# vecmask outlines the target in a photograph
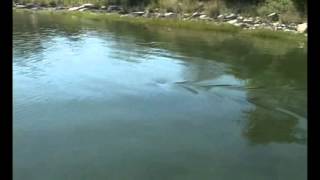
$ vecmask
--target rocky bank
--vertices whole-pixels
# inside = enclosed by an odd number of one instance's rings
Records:
[[[277,13],[272,13],[265,17],[245,17],[238,14],[233,13],[225,14],[220,14],[214,17],[209,17],[206,13],[202,12],[197,12],[180,14],[172,12],[162,12],[158,9],[138,11],[128,11],[124,10],[121,6],[111,5],[107,7],[103,6],[99,7],[89,3],[74,7],[64,7],[58,6],[54,7],[42,6],[38,4],[31,3],[27,4],[17,4],[13,3],[13,8],[20,9],[40,10],[59,11],[88,11],[100,13],[118,13],[121,17],[126,16],[134,17],[157,18],[178,19],[184,21],[205,21],[219,23],[227,23],[245,29],[267,29],[275,31],[283,31],[297,33],[305,33],[307,36],[307,23],[298,24],[294,23],[285,24],[279,22],[279,17]]]

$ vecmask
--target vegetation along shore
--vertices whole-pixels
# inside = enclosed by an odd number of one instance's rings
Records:
[[[197,0],[111,0],[23,0],[15,0],[13,4],[14,9],[46,10],[51,11],[57,11],[80,12],[86,11],[111,15],[115,15],[127,20],[134,16],[137,21],[144,22],[140,19],[151,19],[156,23],[164,24],[162,20],[171,20],[164,23],[169,26],[171,21],[180,21],[185,23],[179,23],[174,26],[188,26],[194,29],[190,22],[199,22],[199,24],[207,24],[204,26],[199,26],[199,28],[209,29],[214,26],[214,30],[219,30],[218,26],[225,26],[221,29],[232,31],[236,31],[237,29],[262,30],[264,35],[271,31],[279,31],[297,33],[302,33],[307,36],[306,0],[205,0],[201,1]]]

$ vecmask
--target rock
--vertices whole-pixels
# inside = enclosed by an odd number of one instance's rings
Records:
[[[83,9],[79,9],[80,12],[88,10],[90,8],[81,8]]]
[[[303,23],[298,25],[297,26],[297,31],[300,33],[306,33],[307,31],[307,23]]]
[[[38,10],[42,8],[39,7],[35,7],[31,8],[31,10]]]
[[[207,19],[209,17],[207,15],[203,14],[204,15],[200,15],[199,18],[203,20]]]
[[[69,8],[68,11],[77,11],[81,9],[81,7],[71,7],[73,8]]]
[[[227,23],[235,25],[237,23],[237,19],[235,19],[227,21]]]
[[[96,9],[98,7],[96,6],[95,5],[90,3],[87,3],[80,6],[82,8],[92,9]]]
[[[260,24],[255,24],[252,26],[256,27],[260,27],[262,25]]]
[[[111,5],[109,7],[108,5],[107,11],[109,12],[114,11],[118,11],[122,10],[122,7],[121,6]]]
[[[281,23],[278,22],[274,22],[276,23],[272,23],[272,26],[277,26]]]
[[[147,17],[145,18],[151,17],[151,13],[147,10],[143,15],[143,17]]]
[[[36,7],[36,5],[32,3],[27,3],[26,6],[26,8],[32,8]]]
[[[273,21],[278,21],[279,19],[279,15],[278,14],[274,12],[275,13],[272,13],[268,15],[267,14],[267,18]]]
[[[164,17],[164,14],[160,13],[155,13],[155,17],[158,18]]]
[[[192,18],[198,17],[202,14],[198,13],[200,12],[196,12],[192,14],[191,17]]]
[[[183,16],[185,18],[189,17],[191,15],[188,13],[184,13]]]
[[[259,19],[257,19],[253,22],[256,24],[263,22]]]
[[[245,18],[242,22],[250,24],[253,24],[254,22],[253,18],[251,17],[249,18]]]
[[[23,8],[28,8],[24,5],[16,5],[16,8],[22,9]]]
[[[238,17],[234,14],[232,13],[226,16],[225,17],[226,20],[232,20],[237,18]]]
[[[273,28],[269,26],[263,26],[264,29],[273,30]]]
[[[275,30],[283,30],[284,28],[280,26],[279,28],[279,26],[275,28],[277,29]]]
[[[136,12],[132,12],[131,14],[137,16],[141,16],[146,12],[140,11]]]
[[[107,8],[107,7],[103,5],[103,6],[100,7],[100,9],[106,10]]]
[[[220,14],[222,15],[216,16],[218,17],[216,18],[221,20],[225,18],[224,15]]]
[[[245,19],[243,18],[245,17],[239,16],[238,15],[237,20],[241,21]]]
[[[165,12],[164,17],[169,18],[173,18],[178,16],[174,13],[170,12],[167,13],[166,14]]]

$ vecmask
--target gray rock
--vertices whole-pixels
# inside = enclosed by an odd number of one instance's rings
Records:
[[[60,7],[55,7],[55,10],[62,10],[67,8],[63,7],[59,6]]]
[[[23,9],[23,8],[27,8],[27,6],[23,5],[16,5],[16,8]]]
[[[160,13],[156,13],[154,14],[156,18],[159,18],[164,17],[164,14]]]
[[[25,6],[27,7],[25,8],[32,8],[36,7],[36,4],[31,3],[27,3]]]
[[[80,12],[85,11],[90,9],[88,8],[83,8],[79,9]]]
[[[245,18],[242,22],[250,24],[253,24],[254,22],[253,18],[251,17],[249,18]]]
[[[166,14],[165,12],[164,17],[168,18],[172,18],[177,17],[177,14],[170,12],[167,13]]]
[[[38,10],[42,8],[39,7],[32,7],[31,10]]]
[[[71,7],[73,8],[69,8],[68,11],[77,11],[81,9],[81,7]]]
[[[227,21],[227,23],[232,24],[233,24],[233,25],[237,23],[237,19],[235,19]]]
[[[275,22],[271,24],[274,26],[275,26],[275,27],[280,25],[280,23],[279,22]]]
[[[237,15],[236,15],[232,13],[226,16],[225,17],[226,20],[232,20],[237,18]]]
[[[131,14],[137,16],[141,16],[146,12],[140,11],[136,12],[132,12]]]
[[[261,24],[255,24],[252,26],[257,27],[261,27]]]
[[[185,18],[189,17],[191,15],[188,13],[184,13],[183,16]]]
[[[200,16],[199,15],[199,19],[204,20],[210,20],[211,18],[204,14]]]
[[[196,12],[192,14],[191,17],[192,18],[198,17],[202,14],[198,12]]]
[[[300,33],[306,33],[307,31],[307,23],[303,23],[298,25],[297,26],[297,31]]]
[[[244,20],[244,17],[240,16],[239,17],[238,15],[237,20],[242,21]]]
[[[96,5],[89,3],[87,3],[80,6],[82,8],[93,9],[97,9],[97,6]]]
[[[272,13],[268,15],[267,14],[267,18],[273,21],[278,21],[279,19],[279,15],[278,14],[274,12],[275,13]]]
[[[122,7],[120,6],[115,5],[112,5],[108,6],[107,10],[108,12],[115,11],[121,11],[122,9]]]
[[[225,18],[224,15],[220,14],[221,15],[217,16],[218,17],[216,18],[221,20]]]

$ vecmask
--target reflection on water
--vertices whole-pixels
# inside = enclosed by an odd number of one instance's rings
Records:
[[[243,179],[267,180],[274,179],[284,179],[301,180],[306,179],[307,104],[306,97],[306,49],[300,49],[296,43],[242,37],[238,35],[209,32],[194,32],[182,30],[164,31],[160,28],[136,26],[124,23],[104,21],[93,21],[68,15],[15,12],[13,29],[14,57],[13,61],[14,95],[14,179],[32,180],[43,179],[160,179],[220,179],[224,180]]]

